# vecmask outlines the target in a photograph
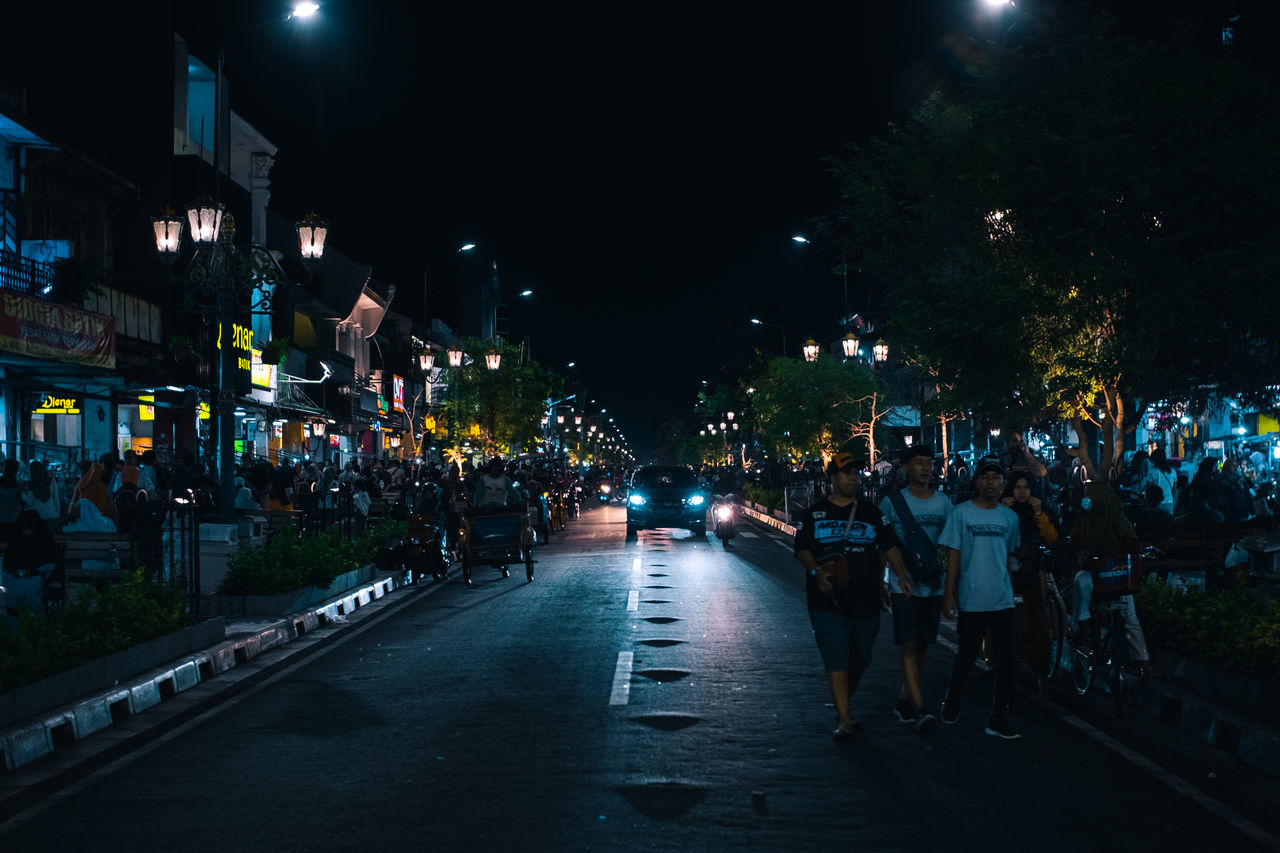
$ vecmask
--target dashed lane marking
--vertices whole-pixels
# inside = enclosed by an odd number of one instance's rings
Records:
[[[609,706],[626,705],[629,701],[630,681],[634,654],[630,652],[620,652],[618,655],[609,702]]]
[[[639,597],[639,590],[631,589],[628,594],[627,607],[626,606],[627,611],[635,611],[638,609]]]
[[[748,538],[752,539],[754,538],[758,538],[759,534],[749,531],[742,530],[744,531],[738,531],[739,535],[743,536],[744,538]]]

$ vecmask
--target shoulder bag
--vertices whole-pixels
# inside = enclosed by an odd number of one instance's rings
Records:
[[[941,575],[941,567],[936,546],[916,521],[899,489],[889,491],[889,498],[900,519],[904,533],[903,551],[911,576],[918,581],[932,581]]]

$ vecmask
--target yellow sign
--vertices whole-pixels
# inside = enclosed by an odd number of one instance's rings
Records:
[[[153,403],[154,401],[154,395],[143,395],[138,398],[140,402],[139,409],[139,419],[143,421],[153,421],[155,418],[155,409],[154,405],[146,405],[143,401]]]
[[[198,415],[199,419],[206,420],[210,419],[210,405],[206,402],[200,402],[198,406]]]
[[[37,408],[32,410],[32,414],[80,414],[80,406],[79,399],[74,397],[60,397],[50,394],[44,394]]]
[[[237,351],[237,368],[244,371],[252,371],[252,352],[253,330],[237,323],[232,323],[231,330],[231,348]],[[222,328],[220,325],[217,346],[220,351],[222,347]]]
[[[277,366],[262,363],[260,349],[252,349],[251,368],[251,386],[266,389],[273,388]]]
[[[436,421],[435,417],[431,415],[427,415],[424,420],[424,432],[434,433],[436,429]]]

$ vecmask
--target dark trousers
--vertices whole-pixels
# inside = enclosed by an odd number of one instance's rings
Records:
[[[972,668],[981,649],[984,634],[990,629],[997,669],[995,678],[993,715],[1002,714],[1014,696],[1018,649],[1018,616],[1013,608],[999,611],[961,612],[957,620],[958,650],[951,677],[946,700],[949,704],[958,705],[965,681]]]

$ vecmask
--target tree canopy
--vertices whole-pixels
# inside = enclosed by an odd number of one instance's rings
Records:
[[[1273,141],[1280,137],[1280,96],[1272,76],[1227,53],[1206,51],[1187,36],[1162,45],[1124,39],[1105,19],[1063,22],[1051,38],[1012,49],[987,45],[973,84],[957,94],[935,94],[912,119],[832,163],[842,198],[823,230],[878,285],[895,342],[933,374],[944,389],[943,409],[981,409],[995,421],[1019,425],[1051,418],[1100,424],[1104,442],[1102,467],[1122,457],[1124,440],[1146,403],[1164,398],[1202,403],[1213,395],[1271,396],[1279,362],[1280,289],[1275,286],[1280,249],[1275,203],[1280,177]]]

